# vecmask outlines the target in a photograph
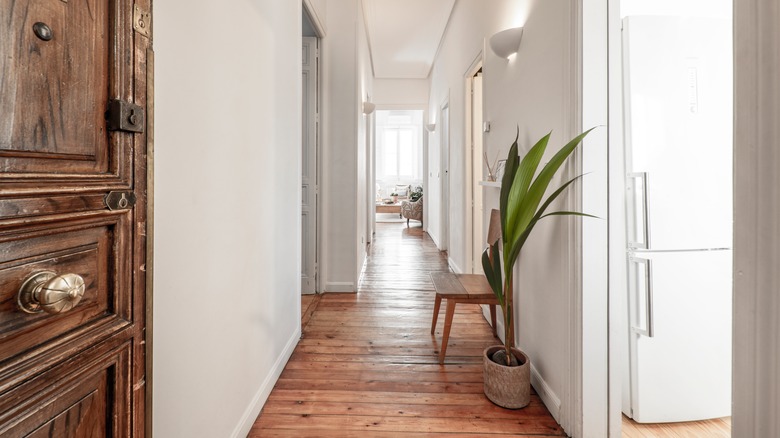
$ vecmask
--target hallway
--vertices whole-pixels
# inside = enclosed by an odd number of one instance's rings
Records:
[[[458,307],[452,329],[444,367],[437,364],[438,345],[444,321],[440,317],[435,338],[429,335],[434,295],[428,272],[447,270],[447,261],[419,226],[406,227],[405,223],[379,223],[358,294],[323,294],[303,331],[303,336],[252,429],[249,437],[298,436],[336,437],[457,435],[462,436],[566,436],[534,393],[529,407],[515,411],[499,408],[487,400],[482,392],[481,352],[486,346],[500,343],[493,336],[478,307],[465,305]]]

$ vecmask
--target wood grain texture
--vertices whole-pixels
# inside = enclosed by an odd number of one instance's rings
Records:
[[[448,345],[448,364],[438,365],[439,343],[443,325],[438,323],[432,336],[430,327],[435,293],[429,273],[448,271],[446,257],[439,253],[430,239],[419,227],[407,228],[401,223],[377,225],[377,232],[357,294],[323,294],[303,331],[303,336],[252,429],[249,437],[400,437],[458,436],[463,437],[508,436],[519,437],[566,436],[535,393],[527,409],[507,410],[494,405],[483,395],[481,354],[485,347],[499,343],[493,335],[478,306],[458,306],[452,325],[452,340]]]
[[[311,295],[302,295],[301,304],[301,327],[303,331],[307,326],[318,306],[321,296],[322,295],[316,294]]]
[[[637,423],[623,415],[622,422],[622,437],[627,438],[731,438],[731,418],[724,418],[701,421],[677,423],[667,423],[643,424]]]
[[[0,182],[0,436],[145,436],[146,308],[147,133],[108,132],[104,123],[108,99],[120,99],[147,107],[147,53],[152,41],[133,32],[133,8],[137,6],[151,12],[151,0],[94,0],[70,1],[6,0],[0,10]],[[26,277],[40,270],[77,273],[85,279],[87,289],[83,300],[72,311],[57,315],[21,313],[16,304],[16,292]],[[134,209],[108,211],[103,200],[109,191],[133,191],[137,200]],[[33,25],[40,22],[50,26],[53,36],[49,42],[35,35]]]

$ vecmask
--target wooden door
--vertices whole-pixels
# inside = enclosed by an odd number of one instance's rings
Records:
[[[143,436],[145,425],[145,343],[147,128],[147,50],[152,45],[149,38],[151,1],[147,0],[0,0],[0,257],[0,436],[64,437]]]

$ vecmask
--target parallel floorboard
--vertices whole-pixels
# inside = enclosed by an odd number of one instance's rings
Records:
[[[406,224],[380,224],[357,294],[325,294],[319,299],[313,312],[302,311],[307,319],[301,340],[254,425],[249,437],[434,437],[449,436],[468,437],[505,436],[521,437],[566,436],[535,393],[528,408],[507,411],[494,405],[483,395],[481,354],[485,347],[497,343],[478,306],[459,304],[452,327],[445,365],[438,365],[438,358],[443,320],[438,323],[435,337],[430,334],[434,290],[428,273],[448,271],[447,260],[418,226],[407,229]]]
[[[730,417],[709,420],[679,423],[671,423],[639,424],[624,416],[622,418],[622,438],[731,438],[731,421]]]

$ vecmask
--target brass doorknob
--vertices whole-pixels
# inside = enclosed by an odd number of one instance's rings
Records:
[[[85,283],[81,275],[70,273],[59,275],[51,271],[42,271],[30,275],[23,283],[18,294],[18,304],[23,311],[34,314],[44,312],[52,314],[57,314],[69,311],[79,303],[85,291]]]

